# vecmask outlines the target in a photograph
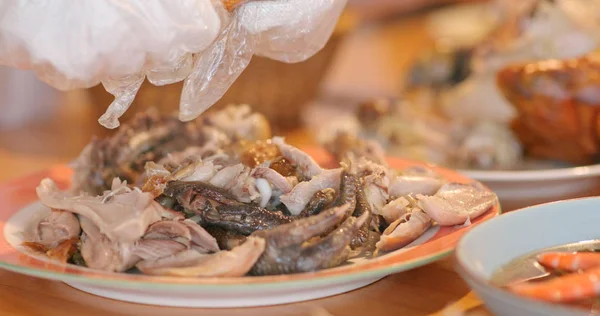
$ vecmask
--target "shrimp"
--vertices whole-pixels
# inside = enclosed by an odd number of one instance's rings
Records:
[[[592,252],[576,252],[572,253],[560,252],[546,252],[548,253],[543,253],[537,256],[537,262],[544,266],[555,269],[574,272],[581,270],[587,270],[593,268],[600,267],[600,253]]]
[[[512,285],[508,287],[514,293],[534,299],[552,302],[561,303],[572,302],[594,297],[600,294],[600,267],[596,267],[588,270],[582,273],[574,273],[546,281],[531,283],[520,283]]]

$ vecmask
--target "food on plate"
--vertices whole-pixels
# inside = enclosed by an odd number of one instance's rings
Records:
[[[597,31],[597,16],[600,6],[585,0],[534,0],[532,1],[493,1],[491,10],[500,13],[500,21],[484,39],[473,46],[469,63],[470,74],[461,82],[440,91],[438,100],[440,108],[449,116],[466,120],[473,120],[481,117],[508,125],[518,114],[502,94],[496,83],[496,73],[508,65],[548,59],[565,59],[578,57],[595,50],[600,43],[600,38]]]
[[[57,260],[110,272],[138,271],[144,274],[189,277],[233,277],[299,273],[337,267],[355,258],[370,258],[375,253],[400,249],[415,241],[433,226],[465,225],[497,204],[497,196],[477,183],[463,184],[450,182],[426,167],[415,167],[400,171],[389,168],[381,148],[355,139],[357,145],[338,149],[340,166],[332,169],[323,168],[306,152],[287,143],[284,138],[270,135],[268,123],[259,114],[251,112],[247,106],[232,106],[187,123],[150,113],[141,114],[112,137],[93,141],[81,154],[73,178],[73,188],[62,192],[51,179],[43,179],[37,188],[38,198],[48,209],[24,233],[23,246]]]
[[[567,163],[578,165],[595,162],[598,151],[595,108],[588,105],[595,105],[598,92],[594,86],[597,58],[593,53],[600,43],[597,30],[598,5],[579,0],[496,1],[492,3],[501,19],[488,35],[466,46],[448,46],[449,33],[436,44],[434,49],[420,55],[408,73],[398,101],[380,100],[362,103],[351,115],[315,124],[315,132],[321,142],[331,147],[350,146],[353,138],[372,139],[381,144],[387,153],[394,156],[430,162],[454,168],[477,170],[520,170],[543,166],[545,160],[553,165]]]
[[[201,155],[210,154],[216,151],[221,151],[223,147],[242,137],[249,140],[266,139],[270,137],[270,126],[263,115],[251,112],[250,107],[246,105],[235,107],[231,106],[217,112],[209,113],[201,119],[185,123],[180,122],[175,116],[162,116],[152,110],[135,116],[129,123],[120,127],[113,137],[102,139],[94,139],[84,149],[75,164],[76,173],[73,182],[73,190],[86,192],[98,195],[110,188],[113,178],[117,177],[131,184],[139,184],[144,181],[140,177],[144,172],[144,167],[147,162],[152,161],[159,162],[167,157],[172,160],[183,159],[178,157],[186,155],[190,152],[195,152]]]
[[[508,126],[484,118],[476,121],[466,121],[448,116],[429,104],[413,100],[395,101],[382,99],[360,103],[353,116],[344,116],[332,121],[317,133],[321,135],[319,141],[336,153],[345,147],[357,146],[355,143],[356,139],[374,140],[390,155],[411,159],[430,162],[450,167],[468,169],[516,169],[521,167],[522,159],[521,147],[517,139]],[[374,151],[372,142],[367,142],[363,152],[373,155],[381,155]]]
[[[565,161],[575,164],[588,164],[596,162],[600,149],[600,135],[598,131],[599,122],[600,89],[598,76],[600,75],[600,57],[596,53],[577,58],[564,60],[548,60],[509,66],[498,73],[498,86],[508,100],[512,103],[519,114],[513,122],[513,128],[527,154],[534,157]]]
[[[540,300],[559,303],[569,303],[580,302],[597,297],[600,293],[598,291],[600,279],[600,253],[596,252],[552,252],[542,253],[537,256],[538,263],[545,267],[557,276],[548,280],[533,282],[520,282],[515,284],[509,285],[509,289],[517,294]]]

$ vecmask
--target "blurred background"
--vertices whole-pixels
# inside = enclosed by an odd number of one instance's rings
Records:
[[[322,112],[310,112],[315,108],[325,111],[333,107],[352,108],[362,101],[374,98],[394,97],[398,95],[418,60],[436,50],[468,46],[479,40],[492,29],[497,19],[486,1],[444,0],[350,0],[348,7],[328,45],[316,56],[300,64],[284,64],[258,57],[254,58],[247,69],[215,108],[231,103],[248,103],[271,118],[277,132],[288,133],[297,142],[310,142],[311,133],[296,132],[312,124],[319,124],[318,118],[327,116]],[[59,92],[38,81],[32,73],[0,67],[0,104],[2,111],[0,118],[0,161],[9,154],[23,159],[12,159],[4,172],[23,173],[23,168],[34,169],[39,166],[68,161],[74,158],[93,135],[102,136],[115,132],[101,127],[96,121],[113,99],[101,86],[84,90]],[[165,112],[177,111],[182,84],[155,87],[146,82],[142,87],[132,107],[120,121],[125,122],[136,112],[148,107],[156,107]]]
[[[286,65],[257,58],[245,77],[257,78],[256,73],[267,74],[265,80],[254,80],[261,90],[267,90],[275,94],[284,92],[274,88],[279,88],[271,78],[284,78],[286,89],[303,91],[303,97],[290,91],[289,99],[294,99],[293,103],[301,103],[320,93],[333,94],[350,94],[347,96],[377,96],[395,94],[404,68],[419,51],[433,44],[427,29],[426,15],[431,11],[450,4],[477,4],[485,1],[469,0],[351,0],[348,9],[330,43],[319,55],[303,64],[295,65]],[[4,132],[20,128],[25,125],[40,126],[64,115],[73,115],[84,121],[83,115],[88,111],[102,113],[113,98],[99,86],[87,91],[59,92],[38,81],[31,72],[0,67],[0,92],[2,108],[0,119],[0,129]],[[136,100],[136,107],[155,106],[165,107],[169,110],[176,110],[180,87],[162,87],[154,89],[149,85],[142,89],[145,93]],[[252,87],[244,87],[249,83],[242,81],[224,98],[225,103],[257,100],[255,106],[259,107],[260,98],[248,94]],[[83,126],[96,125],[92,116]],[[274,101],[264,97],[261,103],[270,103]],[[279,101],[293,102],[279,95]],[[2,141],[2,148],[9,148],[8,144]],[[174,91],[165,96],[163,91]]]

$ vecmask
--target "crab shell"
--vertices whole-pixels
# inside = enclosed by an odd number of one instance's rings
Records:
[[[505,97],[517,110],[518,114],[512,123],[512,128],[518,136],[526,152],[529,156],[547,159],[554,159],[577,164],[585,164],[592,163],[600,152],[600,55],[593,53],[576,59],[560,60],[546,60],[523,64],[510,65],[502,69],[497,76],[498,87]]]

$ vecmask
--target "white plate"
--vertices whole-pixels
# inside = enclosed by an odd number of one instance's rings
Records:
[[[533,316],[552,315],[587,315],[590,313],[580,309],[566,307],[562,305],[549,304],[524,298],[492,285],[489,280],[498,269],[518,257],[551,247],[584,241],[600,239],[600,198],[594,197],[556,202],[536,206],[505,214],[482,224],[472,230],[461,239],[455,251],[458,272],[485,303],[490,310],[497,315]]]
[[[583,197],[597,195],[600,187],[600,164],[586,166],[538,170],[508,171],[459,170],[457,171],[469,177],[482,182],[498,195],[504,210],[511,210],[542,203],[578,197]]]
[[[50,261],[46,258],[32,255],[20,246],[23,241],[21,233],[34,214],[47,210],[37,200],[35,188],[43,177],[51,177],[62,188],[69,187],[72,171],[68,166],[57,166],[43,172],[11,181],[0,185],[0,267],[15,272],[43,278],[62,281],[80,290],[100,296],[137,303],[172,306],[203,307],[237,307],[271,305],[302,301],[339,294],[368,285],[388,275],[427,264],[450,254],[460,237],[469,230],[499,213],[501,208],[497,205],[473,221],[470,227],[432,227],[422,236],[404,248],[369,259],[353,259],[351,264],[309,273],[283,275],[228,278],[182,278],[119,273],[109,273]],[[450,181],[468,183],[473,181],[450,170],[429,166]],[[314,151],[310,154],[323,166],[332,163],[322,151]],[[400,169],[423,164],[395,159],[389,165]]]

